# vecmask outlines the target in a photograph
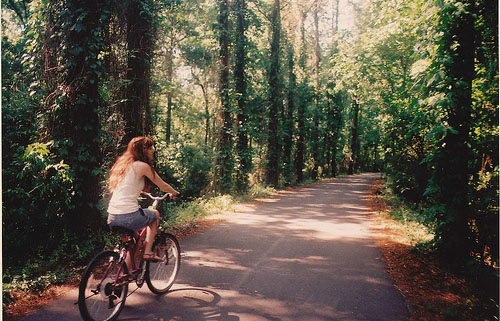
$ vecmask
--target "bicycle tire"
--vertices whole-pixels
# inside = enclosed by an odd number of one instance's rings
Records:
[[[86,321],[111,321],[116,319],[124,307],[128,291],[128,282],[120,287],[114,289],[113,284],[117,277],[118,269],[122,266],[121,274],[128,274],[126,264],[119,263],[119,254],[112,251],[103,251],[95,256],[90,262],[85,271],[79,286],[79,291],[78,304],[81,316]]]
[[[158,262],[148,261],[146,265],[146,281],[149,289],[156,294],[162,294],[168,291],[176,280],[180,267],[181,258],[180,253],[180,247],[176,237],[168,233],[162,233],[158,235],[153,244],[153,253],[162,258],[163,260]]]

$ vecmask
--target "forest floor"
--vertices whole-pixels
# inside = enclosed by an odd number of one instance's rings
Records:
[[[373,226],[379,247],[388,266],[388,273],[395,282],[397,287],[404,297],[409,307],[411,315],[411,321],[420,320],[486,320],[483,318],[478,319],[479,311],[484,311],[487,307],[487,303],[482,300],[479,291],[475,291],[464,279],[454,275],[442,267],[433,255],[412,250],[412,246],[403,233],[392,228],[393,220],[386,215],[390,209],[380,196],[383,186],[383,181],[379,180],[374,183],[369,190],[368,203],[374,222]],[[53,286],[43,291],[36,293],[20,293],[14,296],[16,301],[8,306],[3,305],[3,314],[4,320],[18,320],[31,311],[35,310],[67,292],[78,284],[78,278],[69,279],[64,285]],[[223,216],[216,216],[216,218],[203,219],[196,222],[179,227],[174,234],[181,240],[195,234],[199,233],[223,220]]]

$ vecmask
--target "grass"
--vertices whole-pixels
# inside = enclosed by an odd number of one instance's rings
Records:
[[[277,191],[275,189],[258,185],[253,185],[247,193],[234,196],[232,195],[223,195],[207,198],[199,198],[187,203],[183,203],[174,207],[172,204],[165,203],[162,210],[166,215],[166,220],[164,220],[163,226],[168,227],[174,227],[180,225],[196,224],[196,221],[200,220],[209,216],[220,214],[229,211],[235,204],[252,201],[260,197],[263,197],[271,195]]]
[[[390,207],[389,211],[379,213],[392,219],[387,221],[386,222],[387,227],[392,230],[403,236],[405,243],[406,243],[412,246],[421,246],[427,244],[433,240],[435,236],[432,224],[427,222],[426,218],[422,217],[422,213],[411,208],[395,195],[393,193],[386,183],[380,196],[380,198]]]

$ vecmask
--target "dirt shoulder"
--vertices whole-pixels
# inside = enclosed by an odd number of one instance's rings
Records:
[[[373,213],[374,227],[378,240],[378,244],[388,266],[388,272],[407,302],[411,307],[411,320],[485,320],[480,311],[486,311],[485,301],[479,299],[480,295],[469,286],[465,279],[455,276],[440,265],[436,258],[430,254],[423,253],[413,250],[411,245],[407,242],[402,234],[388,227],[391,219],[386,217],[384,213],[390,210],[380,197],[383,181],[379,180],[370,187],[368,203]]]

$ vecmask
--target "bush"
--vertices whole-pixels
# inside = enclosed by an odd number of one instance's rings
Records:
[[[15,186],[6,186],[3,192],[4,203],[3,214],[4,255],[6,268],[24,263],[28,259],[39,256],[46,257],[60,244],[64,232],[64,227],[70,224],[65,216],[73,196],[73,183],[72,174],[68,166],[62,162],[57,162],[50,150],[51,143],[44,144],[36,143],[20,149],[15,158],[15,162],[5,170],[9,171],[7,175],[14,179],[10,183]]]
[[[181,193],[183,199],[193,199],[199,197],[207,188],[210,182],[210,174],[212,166],[212,158],[207,148],[203,146],[185,145],[179,143],[170,147],[159,146],[159,159],[157,165],[157,169],[160,175],[169,183]]]

